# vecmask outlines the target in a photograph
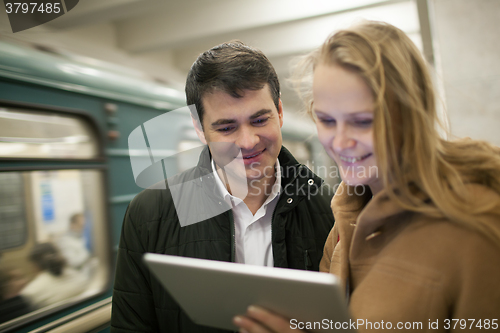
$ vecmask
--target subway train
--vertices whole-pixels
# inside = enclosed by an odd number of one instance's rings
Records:
[[[157,150],[169,165],[169,173],[179,173],[192,163],[192,156],[180,153],[200,144],[192,127],[189,112],[177,109],[185,107],[184,93],[132,69],[40,46],[0,41],[0,293],[0,332],[109,332],[114,265],[124,213],[130,200],[146,186],[137,186],[137,171],[134,167],[134,160],[147,165],[151,152],[148,147],[129,147],[129,135],[168,114],[168,120],[161,123],[162,146]],[[307,164],[314,169],[329,163],[318,143],[301,124],[287,121],[286,114],[282,140],[302,164]]]

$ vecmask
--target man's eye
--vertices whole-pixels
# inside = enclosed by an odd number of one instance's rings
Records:
[[[255,120],[253,122],[254,124],[259,125],[266,123],[268,121],[269,117],[268,118],[264,118]]]
[[[231,130],[235,128],[233,127],[223,127],[225,128],[220,128],[216,130],[219,132],[223,132],[223,133],[231,131]]]

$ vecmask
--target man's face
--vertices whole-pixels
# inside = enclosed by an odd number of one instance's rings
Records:
[[[72,221],[71,226],[71,230],[82,235],[85,224],[85,220],[83,215],[81,214],[80,214],[76,216],[74,221]]]
[[[282,145],[281,129],[283,122],[283,112],[280,100],[279,110],[277,110],[272,98],[268,84],[259,90],[248,90],[244,91],[241,98],[236,98],[224,92],[218,91],[206,94],[202,100],[204,108],[203,132],[199,133],[201,140],[208,144],[213,157],[218,166],[224,166],[233,161],[232,165],[224,170],[228,173],[239,178],[247,177],[247,181],[258,180],[268,176],[272,176],[274,172],[274,166]]]

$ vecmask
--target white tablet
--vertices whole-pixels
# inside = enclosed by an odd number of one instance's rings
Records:
[[[257,305],[289,318],[291,328],[304,328],[319,332],[340,327],[344,323],[349,323],[349,316],[338,278],[331,274],[298,270],[258,266],[148,253],[144,257],[145,263],[191,319],[196,324],[231,330],[238,330],[232,322],[233,316],[245,314],[248,305]]]

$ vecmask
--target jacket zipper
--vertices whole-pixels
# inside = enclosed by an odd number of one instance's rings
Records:
[[[277,210],[281,208],[279,205],[280,198],[278,198],[278,202],[273,212],[271,222],[271,243],[273,243],[273,227],[275,223],[275,218]],[[298,171],[294,178],[289,182],[287,183],[289,184],[296,180],[297,179],[299,175],[302,164],[299,164],[298,168],[297,169]],[[274,259],[274,246],[273,248],[273,266],[276,267],[276,262]],[[307,267],[306,265],[306,269],[307,271]],[[307,256],[307,251],[306,254]]]
[[[272,214],[271,223],[271,243],[273,254],[273,266],[276,267],[276,261],[274,259],[274,255],[273,238],[273,229],[275,218],[277,208],[278,204],[276,204],[276,206]],[[279,199],[278,197],[278,201],[279,203]]]
[[[231,262],[235,262],[235,249],[236,245],[235,234],[235,226],[233,213],[231,208],[229,214],[230,218],[231,234],[231,259],[230,257]]]
[[[308,256],[308,250],[305,250],[304,253],[304,265],[305,265],[304,269],[307,270],[308,270],[309,259]]]

